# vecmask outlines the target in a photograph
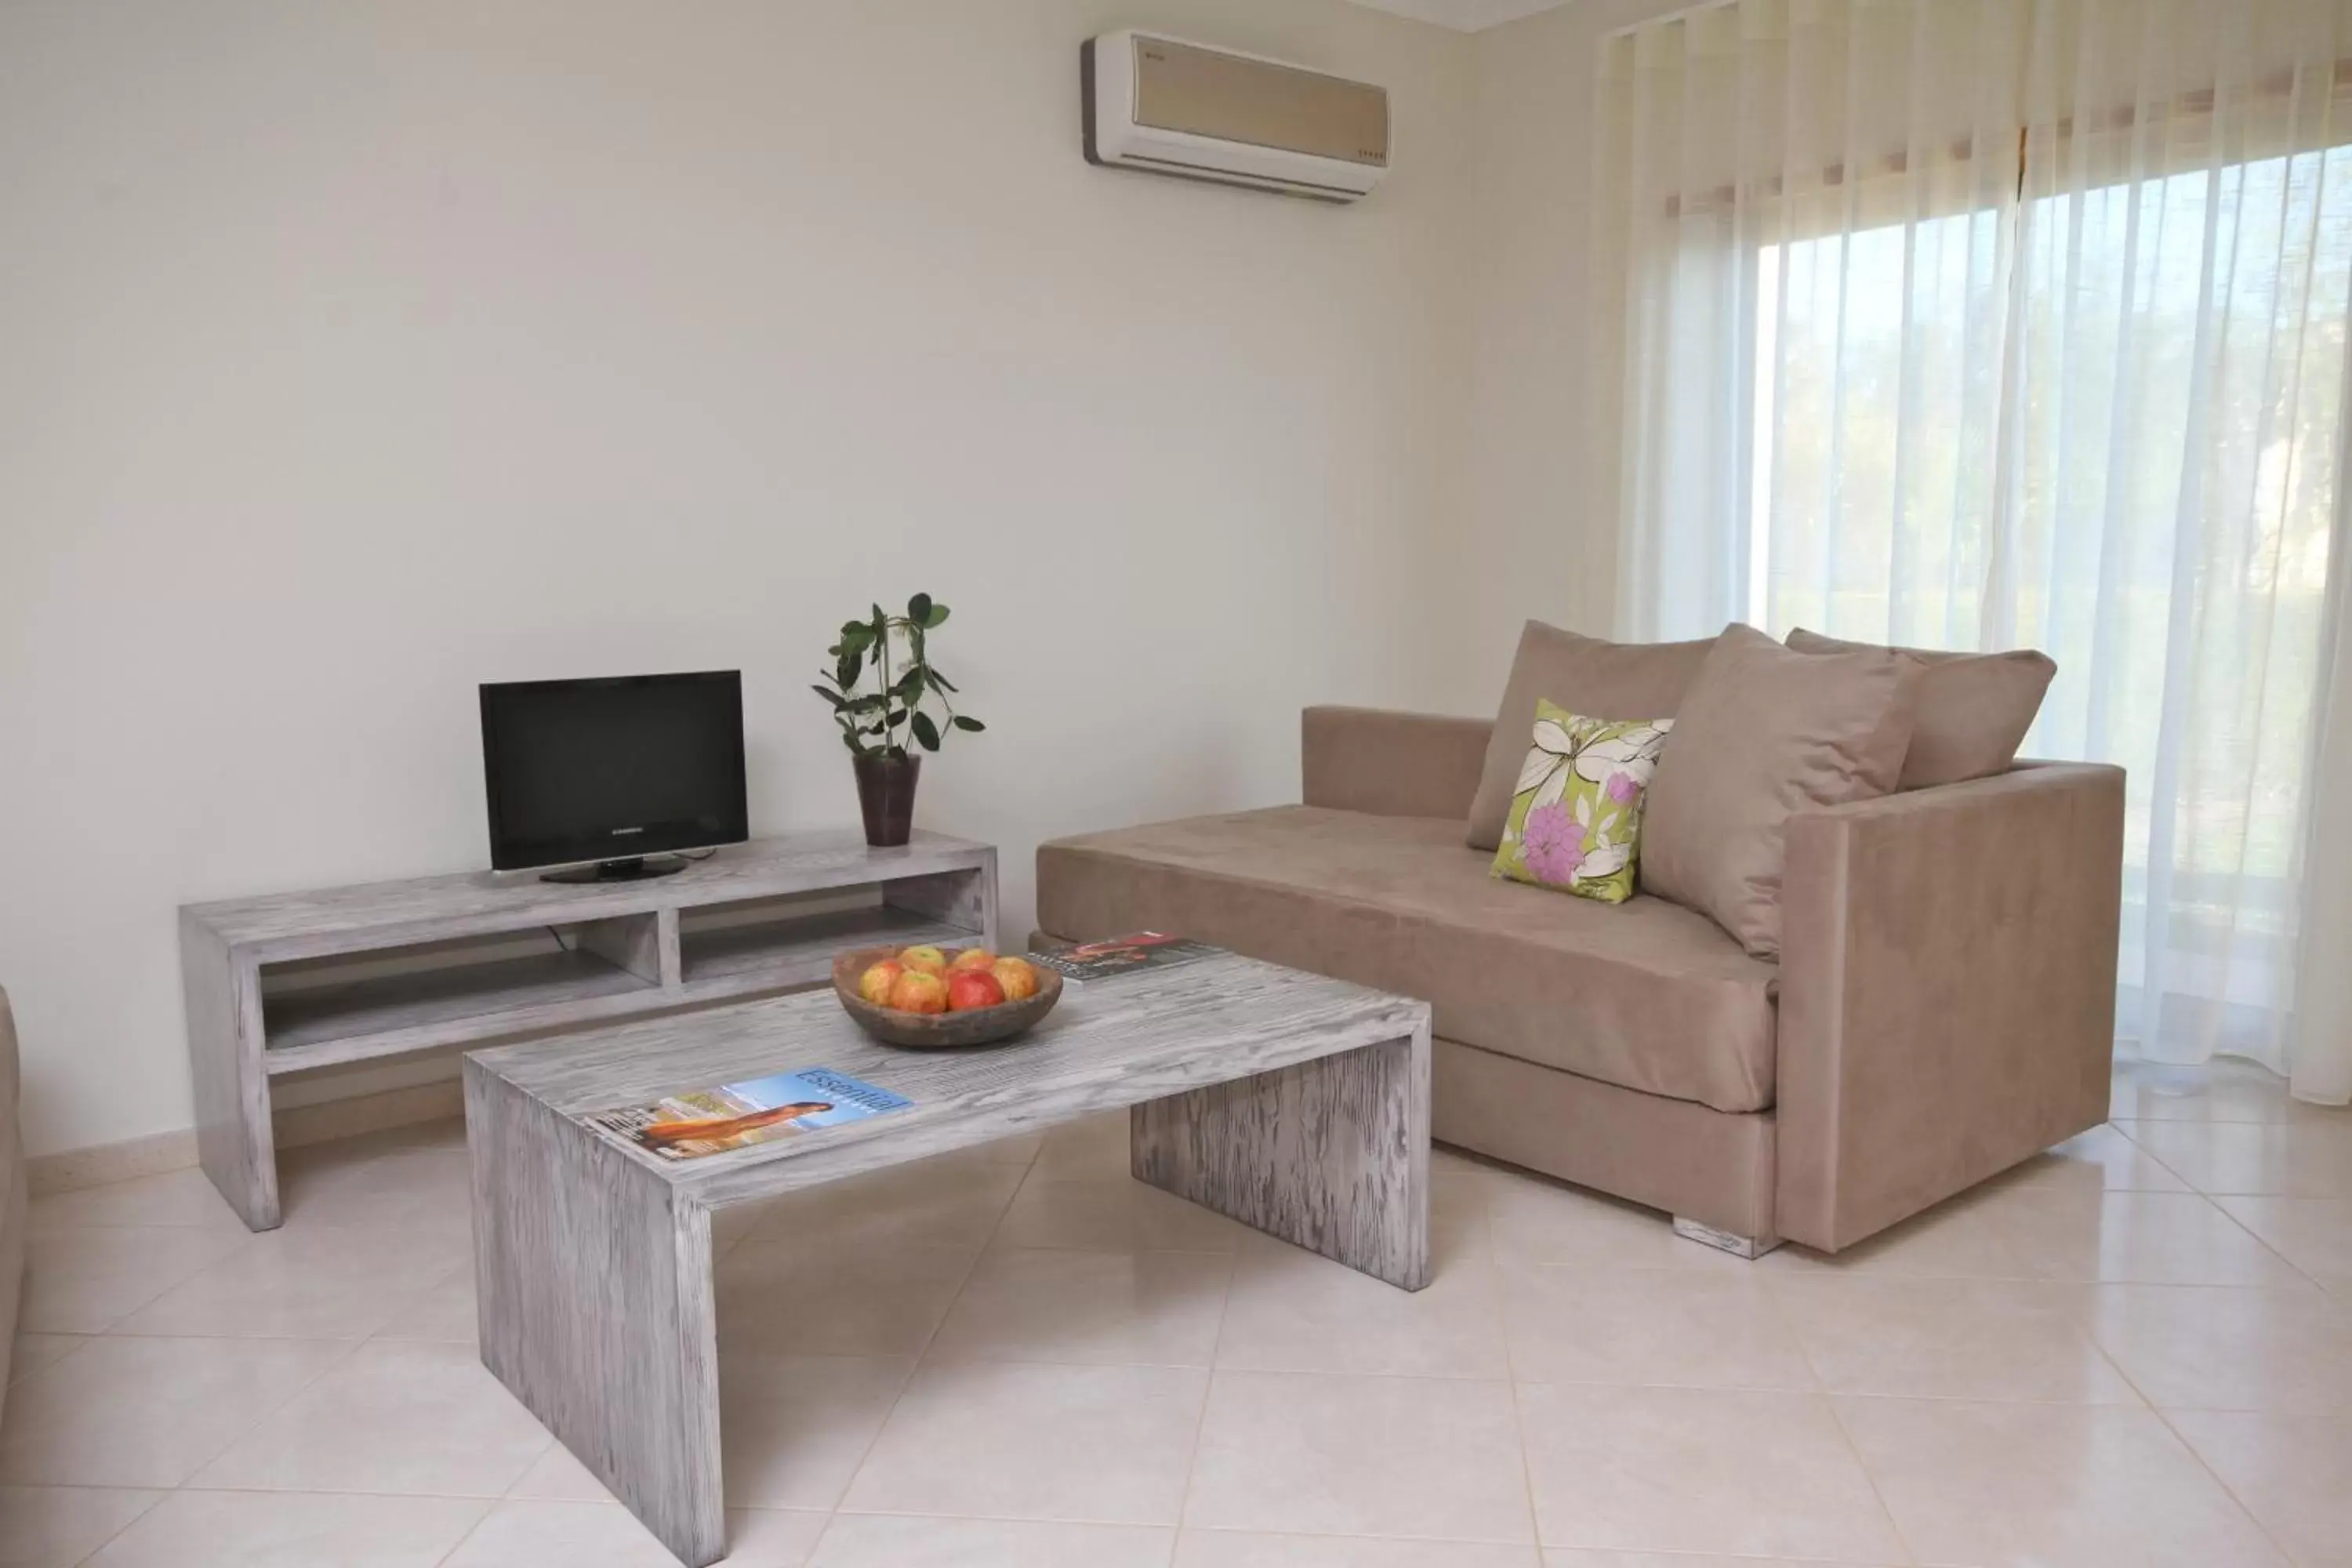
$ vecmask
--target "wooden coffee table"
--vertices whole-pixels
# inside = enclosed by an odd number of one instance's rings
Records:
[[[699,1568],[725,1553],[710,1215],[714,1211],[1115,1109],[1130,1108],[1134,1176],[1411,1291],[1426,1285],[1431,1010],[1426,1004],[1236,956],[1223,954],[1164,971],[1119,976],[1069,992],[1055,1014],[1019,1042],[982,1050],[920,1054],[878,1045],[856,1031],[828,990],[470,1053],[464,1067],[483,1363],[685,1563]],[[831,1067],[911,1098],[914,1108],[692,1162],[667,1163],[589,1131],[576,1116],[772,1072]]]

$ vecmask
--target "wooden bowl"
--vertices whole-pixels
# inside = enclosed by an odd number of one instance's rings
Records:
[[[939,1014],[918,1014],[876,1005],[860,996],[857,984],[865,971],[877,962],[896,957],[901,946],[861,948],[836,955],[832,969],[834,989],[844,1010],[866,1033],[887,1044],[913,1049],[949,1049],[976,1047],[1000,1043],[1020,1035],[1049,1014],[1062,994],[1063,976],[1041,965],[1034,965],[1040,988],[1034,996],[985,1008]],[[958,950],[944,950],[951,962]]]

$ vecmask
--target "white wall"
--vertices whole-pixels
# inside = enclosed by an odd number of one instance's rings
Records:
[[[28,1144],[36,1153],[149,1134],[189,1122],[173,921],[181,901],[484,865],[475,684],[481,680],[721,666],[746,670],[755,832],[856,820],[845,752],[804,680],[841,618],[923,587],[955,609],[935,648],[992,730],[929,764],[918,820],[1002,845],[1012,929],[1030,917],[1030,851],[1041,837],[1296,797],[1296,710],[1315,700],[1426,705],[1454,695],[1432,585],[1448,581],[1467,415],[1470,38],[1329,0],[1160,0],[1141,11],[1084,0],[15,0],[0,10],[0,964],[25,1034]],[[1372,200],[1349,210],[1088,169],[1078,157],[1076,48],[1087,34],[1140,23],[1384,81],[1394,92],[1398,166]]]
[[[1521,623],[1531,616],[1603,637],[1612,632],[1617,521],[1603,454],[1591,439],[1592,397],[1614,395],[1596,383],[1586,363],[1592,310],[1588,299],[1592,93],[1598,42],[1613,29],[1687,5],[1688,0],[1580,0],[1473,37],[1472,393],[1454,616],[1450,703],[1462,711],[1486,711],[1498,698]]]

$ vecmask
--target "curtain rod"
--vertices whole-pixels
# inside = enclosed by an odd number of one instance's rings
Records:
[[[1740,4],[1742,0],[1698,0],[1692,4],[1612,29],[1601,36],[1607,38],[1624,37],[1652,26],[1685,21],[1695,16],[1719,9],[1731,8]]]

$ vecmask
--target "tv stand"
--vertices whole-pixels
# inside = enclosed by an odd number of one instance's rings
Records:
[[[828,984],[834,953],[864,944],[997,944],[996,853],[992,847],[918,831],[905,847],[876,848],[854,827],[756,839],[645,877],[563,882],[472,873],[183,906],[180,943],[201,1165],[251,1230],[274,1229],[282,1218],[270,1111],[270,1080],[286,1074]]]
[[[542,873],[540,879],[547,882],[574,884],[641,880],[677,874],[692,862],[672,856],[636,857],[607,860],[588,865],[569,867]]]

